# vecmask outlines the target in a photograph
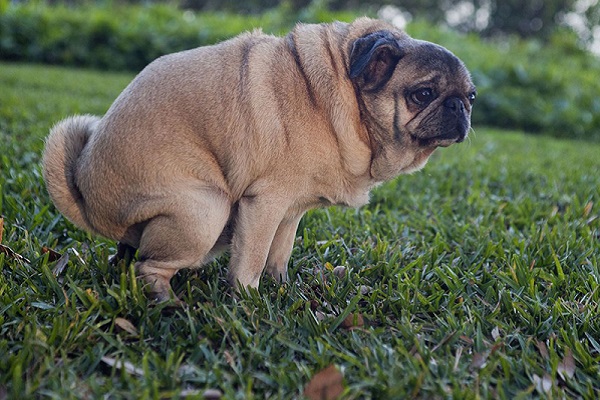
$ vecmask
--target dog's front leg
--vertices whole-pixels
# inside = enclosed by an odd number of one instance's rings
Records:
[[[229,281],[235,288],[257,288],[266,263],[270,248],[278,228],[285,216],[287,209],[282,203],[282,199],[275,196],[261,195],[242,197],[238,204],[238,211],[233,235],[229,271]]]
[[[297,229],[300,220],[303,214],[301,213],[285,218],[280,224],[273,240],[269,252],[266,264],[266,273],[270,275],[275,279],[281,282],[286,282],[288,278],[287,266],[292,252]]]

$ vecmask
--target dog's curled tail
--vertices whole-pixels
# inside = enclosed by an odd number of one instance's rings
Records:
[[[70,117],[57,123],[51,130],[46,140],[45,148],[42,160],[43,174],[49,195],[58,210],[76,225],[93,233],[95,230],[88,221],[84,208],[85,206],[82,195],[75,181],[75,172],[79,156],[93,132],[100,118],[95,116],[87,115]]]

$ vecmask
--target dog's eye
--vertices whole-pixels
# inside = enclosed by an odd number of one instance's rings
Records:
[[[429,88],[423,88],[413,92],[411,96],[413,101],[419,105],[424,105],[429,103],[433,100],[434,96],[433,90]]]
[[[476,93],[474,92],[473,92],[468,95],[468,101],[472,106],[475,101],[476,97]]]

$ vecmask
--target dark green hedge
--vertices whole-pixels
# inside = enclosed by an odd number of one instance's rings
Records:
[[[51,7],[41,4],[9,5],[0,15],[0,60],[27,61],[108,69],[137,71],[160,55],[219,41],[245,31],[260,27],[268,33],[281,34],[289,30],[296,21],[325,22],[336,19],[349,21],[359,14],[355,12],[331,13],[325,9],[322,2],[315,2],[298,14],[284,5],[260,15],[240,15],[221,13],[191,13],[166,5],[81,8]],[[484,41],[473,35],[466,36],[422,23],[412,23],[407,30],[415,37],[443,44],[462,58],[472,72],[479,94],[473,118],[475,125],[488,125],[549,134],[562,137],[600,140],[600,60],[577,47],[575,37],[569,32],[559,32],[544,46],[537,42],[507,38],[493,42]]]
[[[36,4],[12,5],[0,14],[0,59],[6,60],[39,62],[55,64],[81,66],[105,69],[138,71],[160,55],[217,42],[242,32],[262,27],[266,32],[278,34],[289,30],[298,19],[321,22],[336,19],[351,21],[356,14],[350,13],[329,13],[318,6],[313,6],[294,14],[286,5],[260,15],[241,15],[214,12],[206,13],[187,12],[169,5],[94,7],[69,8],[64,6],[51,7],[38,3]]]

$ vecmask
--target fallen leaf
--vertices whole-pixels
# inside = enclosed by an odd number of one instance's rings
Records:
[[[341,266],[336,266],[333,270],[333,274],[340,279],[344,277],[346,274],[346,268],[347,267],[339,265]]]
[[[472,367],[478,369],[482,369],[485,365],[487,361],[488,355],[485,353],[474,353],[473,358],[471,364]]]
[[[17,253],[9,247],[4,245],[0,244],[0,253],[3,253],[9,257],[14,259],[25,263],[30,264],[30,260],[29,260],[23,256]]]
[[[62,255],[54,250],[45,246],[43,246],[41,250],[41,253],[44,254],[48,254],[48,260],[49,262],[53,262],[58,260],[60,259]]]
[[[337,399],[344,392],[343,379],[343,374],[333,365],[331,365],[314,375],[310,381],[306,386],[304,390],[304,396],[311,400],[330,400]]]
[[[117,369],[124,369],[128,373],[132,375],[143,376],[145,375],[142,369],[134,366],[133,364],[127,361],[122,361],[111,357],[105,356],[100,359],[108,365]]]
[[[583,216],[586,217],[589,215],[591,211],[593,206],[593,202],[589,201],[584,208],[584,212]]]
[[[315,310],[319,307],[319,302],[317,300],[313,299],[311,300],[310,301],[310,309],[314,311]]]
[[[552,380],[549,374],[545,373],[542,378],[535,374],[533,376],[533,380],[536,386],[537,391],[540,393],[549,393],[552,387]]]
[[[492,331],[491,334],[493,339],[497,341],[500,336],[499,327],[497,326],[495,326]]]
[[[227,350],[225,350],[224,353],[225,359],[229,366],[234,369],[236,368],[236,362],[234,356]]]
[[[361,295],[365,296],[372,292],[372,288],[370,287],[365,285],[361,285],[359,288],[359,291]]]
[[[62,273],[67,265],[69,260],[69,253],[64,253],[58,260],[52,271],[54,276],[57,277],[62,274]]]
[[[459,338],[463,341],[469,346],[474,344],[474,343],[473,339],[469,338],[468,336],[462,335]]]
[[[364,319],[361,313],[352,313],[349,315],[342,321],[341,326],[344,328],[349,329],[357,327],[361,327],[364,326]]]
[[[494,354],[499,350],[497,349],[501,349],[504,347],[504,343],[502,341],[495,343],[491,348],[490,350],[490,354]]]
[[[566,380],[566,378],[573,378],[575,371],[576,367],[574,358],[571,350],[567,347],[563,360],[558,364],[557,371],[563,380]]]
[[[536,341],[535,343],[538,350],[543,358],[543,359],[548,360],[549,360],[549,355],[547,347],[545,343],[541,341]]]
[[[315,311],[314,315],[315,315],[316,320],[320,322],[326,320],[326,319],[330,319],[335,317],[335,315],[330,313],[326,313],[319,311]]]
[[[118,317],[114,320],[115,324],[115,325],[124,331],[136,336],[140,334],[139,333],[137,329],[131,322],[124,318]]]
[[[223,395],[221,391],[217,389],[206,389],[202,394],[202,398],[206,400],[216,400],[221,399]]]

